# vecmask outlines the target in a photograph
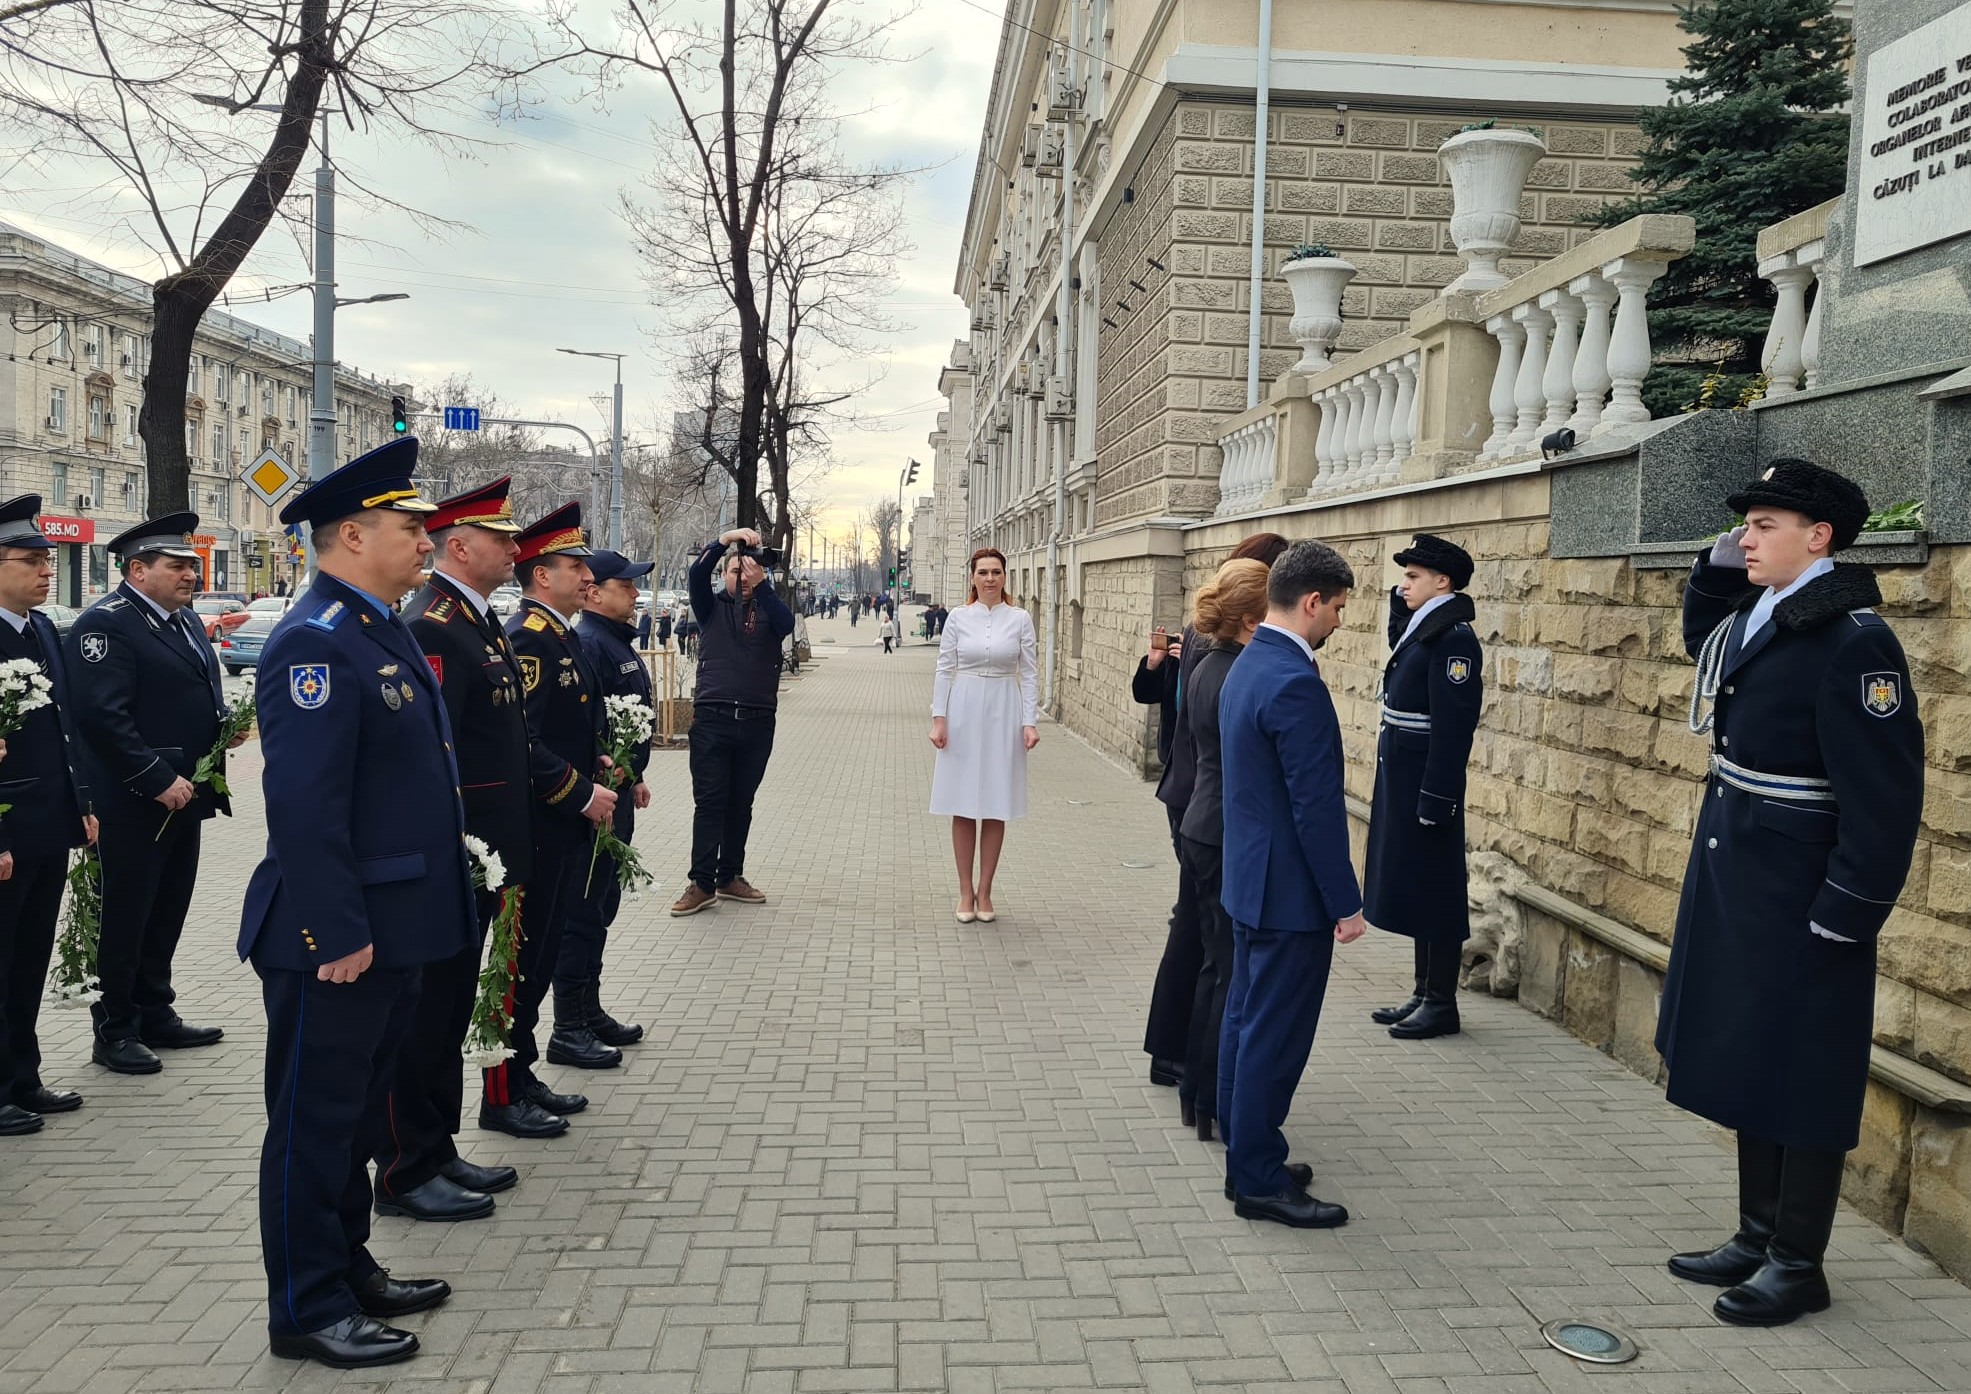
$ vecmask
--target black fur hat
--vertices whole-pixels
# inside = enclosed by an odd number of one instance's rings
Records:
[[[1757,507],[1773,507],[1801,513],[1812,522],[1827,522],[1833,530],[1831,551],[1838,552],[1853,545],[1870,514],[1869,505],[1861,488],[1845,476],[1798,458],[1775,459],[1752,484],[1728,497],[1727,506],[1742,515]]]
[[[1393,559],[1398,565],[1407,566],[1414,565],[1442,573],[1450,578],[1454,590],[1462,591],[1469,585],[1474,569],[1474,559],[1464,549],[1445,539],[1429,534],[1415,534],[1410,547],[1394,555]]]

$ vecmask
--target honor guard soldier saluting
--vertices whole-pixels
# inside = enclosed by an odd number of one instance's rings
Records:
[[[501,860],[508,883],[519,885],[530,875],[531,845],[528,741],[518,666],[490,603],[490,593],[511,580],[518,548],[507,477],[442,501],[424,523],[435,549],[429,581],[404,608],[403,618],[439,686],[451,728],[467,833],[484,841]],[[377,1213],[431,1221],[467,1220],[493,1213],[492,1193],[508,1190],[518,1181],[514,1168],[477,1166],[460,1157],[453,1137],[460,1128],[463,1091],[461,1061],[489,925],[500,904],[499,890],[477,891],[476,935],[461,953],[423,966],[420,993],[377,1137]]]
[[[1684,595],[1684,642],[1698,662],[1691,726],[1711,735],[1711,759],[1662,996],[1656,1043],[1668,1066],[1668,1100],[1738,1133],[1739,1225],[1737,1233],[1716,1251],[1676,1255],[1668,1264],[1677,1277],[1727,1288],[1713,1306],[1719,1318],[1740,1325],[1780,1325],[1831,1305],[1822,1263],[1838,1202],[1845,1153],[1857,1144],[1871,1045],[1877,936],[1905,884],[1923,804],[1923,737],[1904,654],[1891,628],[1871,609],[1881,598],[1871,570],[1830,560],[1854,542],[1870,510],[1860,488],[1837,473],[1791,458],[1778,461],[1728,502],[1746,521],[1698,557]]]
[[[604,1048],[629,1046],[643,1039],[641,1026],[621,1024],[601,1007],[600,982],[607,931],[620,909],[622,894],[613,861],[605,857],[597,862],[592,880],[573,909],[563,932],[554,976],[555,1030],[548,1047],[548,1058],[559,1063],[563,1056],[587,1057]],[[582,621],[573,632],[600,688],[597,700],[627,695],[647,707],[651,705],[650,670],[635,650],[636,581],[654,570],[654,562],[633,562],[614,551],[597,551],[587,560],[594,582],[585,597]],[[615,835],[628,844],[633,836],[635,811],[648,807],[650,792],[642,777],[650,756],[648,742],[636,753],[634,767],[616,784]]]
[[[1365,864],[1365,916],[1373,926],[1414,939],[1415,975],[1413,995],[1401,1005],[1371,1012],[1398,1039],[1430,1039],[1460,1031],[1456,992],[1463,943],[1469,936],[1464,829],[1466,769],[1482,706],[1482,652],[1471,623],[1476,611],[1465,593],[1475,566],[1468,552],[1443,538],[1419,533],[1393,560],[1404,569],[1402,582],[1392,594],[1389,626],[1392,652],[1385,669],[1373,808]]]
[[[567,1116],[588,1107],[585,1095],[552,1093],[532,1072],[539,1054],[534,1035],[566,922],[583,890],[594,829],[613,816],[617,794],[597,781],[604,731],[602,694],[568,625],[591,579],[579,503],[568,504],[520,532],[517,571],[524,598],[505,628],[520,670],[531,755],[531,779],[534,797],[532,869],[525,888],[510,1041],[514,1056],[485,1072],[480,1126],[522,1137],[553,1137],[567,1131]],[[591,1069],[620,1065],[621,1052],[593,1042],[596,1050],[579,1058],[550,1051],[550,1059]]]
[[[212,785],[195,786],[189,778],[218,737],[224,710],[220,671],[203,629],[188,608],[199,587],[199,557],[191,542],[198,515],[186,512],[155,518],[125,532],[107,544],[125,573],[121,585],[78,618],[64,642],[77,734],[77,775],[101,824],[102,894],[98,954],[101,999],[92,1005],[95,1063],[120,1074],[150,1074],[163,1067],[153,1049],[207,1046],[222,1038],[221,1028],[187,1025],[174,1008],[171,967],[198,875],[202,822],[231,805]]]
[[[51,682],[50,703],[26,714],[0,765],[0,873],[0,1137],[40,1131],[46,1114],[67,1112],[81,1107],[81,1095],[43,1086],[36,1023],[67,873],[69,849],[96,840],[96,820],[84,814],[85,801],[72,776],[67,748],[73,741],[72,704],[59,642],[51,622],[34,609],[49,599],[52,548],[38,524],[39,496],[27,495],[0,504],[0,661],[26,660],[38,665]]]
[[[426,657],[390,607],[417,583],[430,546],[422,525],[431,508],[411,486],[417,442],[407,437],[375,450],[311,485],[280,512],[281,522],[311,526],[319,574],[271,633],[261,658],[258,713],[265,764],[267,851],[246,889],[238,949],[261,977],[268,1028],[265,1092],[269,1115],[259,1175],[261,1237],[269,1288],[271,1349],[276,1356],[350,1368],[390,1363],[415,1354],[418,1338],[380,1321],[429,1308],[450,1296],[445,1282],[392,1280],[369,1254],[371,1120],[382,1117],[398,1049],[411,1025],[424,966],[463,954],[473,941],[475,918],[449,723]]]

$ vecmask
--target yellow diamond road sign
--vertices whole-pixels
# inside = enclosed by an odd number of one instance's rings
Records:
[[[246,469],[242,475],[242,480],[253,494],[270,507],[274,505],[301,480],[299,473],[287,464],[275,450],[270,448],[263,451]]]

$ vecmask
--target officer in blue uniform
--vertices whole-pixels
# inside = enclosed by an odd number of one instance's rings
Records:
[[[0,864],[0,1137],[40,1131],[46,1115],[80,1108],[81,1095],[44,1086],[36,1025],[72,848],[96,839],[96,821],[85,814],[86,798],[75,783],[70,766],[73,704],[57,636],[50,620],[35,609],[49,598],[51,545],[38,526],[39,496],[27,495],[0,504],[0,661],[25,660],[37,664],[51,682],[50,704],[25,714],[0,766]]]
[[[552,1060],[559,1050],[571,1054],[593,1052],[596,1041],[605,1047],[625,1047],[643,1039],[642,1027],[620,1023],[601,1007],[600,985],[607,930],[619,911],[622,895],[613,859],[603,858],[565,924],[554,977],[555,1031],[548,1049]],[[599,687],[599,700],[625,695],[650,708],[652,692],[649,669],[635,649],[636,582],[654,569],[653,561],[634,562],[613,551],[602,550],[587,558],[593,580],[575,636]],[[642,778],[650,756],[647,741],[634,754],[632,767],[613,777],[617,795],[613,831],[626,844],[632,840],[636,810],[648,807],[650,792]]]
[[[414,1355],[418,1339],[381,1321],[432,1307],[450,1295],[445,1282],[391,1279],[369,1254],[371,1121],[383,1116],[397,1051],[412,1018],[423,966],[458,955],[474,940],[475,916],[450,727],[432,670],[391,603],[416,585],[430,547],[423,523],[431,508],[411,485],[418,444],[406,437],[365,455],[310,486],[282,510],[281,521],[312,527],[319,574],[269,636],[261,661],[257,710],[263,748],[268,847],[246,890],[238,948],[262,979],[268,1034],[265,1090],[269,1116],[260,1167],[260,1215],[274,1355],[348,1368],[385,1364]]]
[[[1676,1255],[1668,1265],[1679,1278],[1728,1288],[1712,1310],[1736,1325],[1779,1325],[1831,1305],[1822,1263],[1838,1201],[1844,1154],[1857,1144],[1871,1048],[1877,937],[1901,892],[1913,853],[1923,802],[1923,734],[1903,652],[1891,628],[1873,611],[1881,596],[1869,568],[1830,560],[1855,541],[1870,509],[1854,482],[1803,460],[1786,459],[1727,501],[1746,521],[1697,558],[1684,595],[1684,642],[1698,663],[1690,726],[1711,736],[1711,775],[1705,784],[1660,1009],[1656,1044],[1667,1065],[1669,1101],[1738,1133],[1739,1231],[1717,1250]]]
[[[98,956],[101,997],[92,1007],[95,1033],[91,1059],[115,1073],[150,1074],[163,1068],[155,1050],[205,1046],[221,1040],[222,1028],[188,1025],[176,1011],[171,968],[198,874],[202,823],[231,805],[213,784],[193,784],[190,777],[217,739],[225,706],[219,665],[190,605],[199,585],[199,556],[191,542],[199,517],[187,512],[157,517],[128,530],[107,544],[125,574],[117,589],[84,612],[65,637],[64,656],[74,697],[77,774],[101,823],[102,903]]]
[[[1464,811],[1466,770],[1483,703],[1481,646],[1471,624],[1476,612],[1465,590],[1475,570],[1466,550],[1440,537],[1418,533],[1393,559],[1405,571],[1389,602],[1391,653],[1384,673],[1374,799],[1365,860],[1364,912],[1371,925],[1414,940],[1414,992],[1407,1002],[1370,1013],[1397,1039],[1430,1039],[1460,1031],[1456,992],[1463,942],[1469,937]]]
[[[522,1137],[551,1137],[567,1132],[567,1117],[588,1107],[585,1095],[554,1093],[532,1072],[539,1055],[534,1034],[555,964],[564,927],[586,879],[595,827],[613,817],[618,795],[600,777],[605,713],[597,682],[569,626],[591,579],[579,503],[569,503],[520,532],[516,571],[524,598],[505,628],[521,674],[530,746],[534,806],[532,871],[527,882],[512,1001],[511,1058],[484,1072],[480,1126]],[[595,1050],[578,1054],[550,1049],[549,1060],[584,1068],[606,1068],[621,1064],[621,1052],[591,1039]]]

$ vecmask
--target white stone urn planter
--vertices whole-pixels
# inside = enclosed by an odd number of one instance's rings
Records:
[[[1281,275],[1292,291],[1295,312],[1289,326],[1291,335],[1302,345],[1303,355],[1290,371],[1305,374],[1321,372],[1331,366],[1329,354],[1338,338],[1342,323],[1340,307],[1344,289],[1357,273],[1357,268],[1343,258],[1330,254],[1290,259],[1281,266]]]
[[[1519,203],[1526,181],[1536,163],[1548,152],[1543,140],[1527,131],[1494,128],[1464,131],[1447,139],[1437,153],[1451,180],[1454,202],[1450,231],[1458,252],[1469,262],[1466,271],[1447,287],[1445,293],[1487,291],[1504,285],[1508,280],[1498,263],[1520,231]]]

